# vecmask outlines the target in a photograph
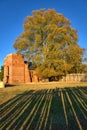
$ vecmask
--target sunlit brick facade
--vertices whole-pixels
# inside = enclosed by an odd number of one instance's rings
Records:
[[[9,56],[8,54],[4,60],[4,83],[23,83],[34,82],[38,82],[38,78],[35,71],[28,68],[28,63],[26,62],[24,62],[24,58],[20,55],[16,54],[9,54]]]

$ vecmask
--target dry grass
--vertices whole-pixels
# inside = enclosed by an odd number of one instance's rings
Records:
[[[74,83],[70,82],[72,83],[66,82],[48,82],[44,83],[30,83],[26,84],[26,87],[26,88],[35,90],[42,89],[53,89],[57,87],[57,88],[61,88],[72,87],[86,87],[87,86],[87,82],[78,82],[76,83],[72,82]],[[24,86],[25,88],[25,85],[23,85]]]
[[[37,90],[52,89],[59,88],[74,87],[86,87],[87,85],[87,83],[86,82],[76,83],[69,83],[55,82],[46,82],[44,83],[32,83],[22,84],[12,85],[8,85],[8,86],[4,88],[0,88],[0,104],[1,104],[6,101],[10,99],[11,98],[12,98],[17,95],[29,90]]]

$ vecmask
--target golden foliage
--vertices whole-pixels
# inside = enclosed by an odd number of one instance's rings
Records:
[[[24,30],[21,36],[17,38],[14,44],[14,48],[19,52],[25,55],[36,65],[36,69],[38,72],[40,74],[45,77],[57,76],[58,75],[70,72],[73,67],[79,62],[81,62],[81,59],[83,54],[83,50],[77,45],[78,39],[77,30],[73,28],[71,28],[71,22],[65,17],[61,14],[57,13],[54,9],[50,9],[46,10],[47,9],[43,9],[39,10],[33,11],[32,16],[27,16],[24,22]]]

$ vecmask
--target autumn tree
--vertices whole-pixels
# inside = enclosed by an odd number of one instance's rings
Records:
[[[81,63],[83,53],[84,53],[83,49],[79,47],[78,43],[77,45],[78,39],[78,37],[76,29],[72,28],[71,27],[71,22],[65,17],[61,14],[57,13],[54,9],[47,9],[49,10],[44,9],[40,9],[32,12],[32,16],[27,16],[24,22],[24,30],[21,36],[17,37],[17,38],[14,43],[14,47],[17,51],[17,53],[19,53],[23,55],[30,61],[32,61],[32,62],[36,68],[36,70],[37,74],[43,77],[53,77],[61,75],[65,75],[73,70],[73,68],[77,70],[75,71],[78,71],[79,64]]]
[[[84,49],[84,54],[83,61],[87,66],[87,49]]]
[[[84,52],[84,54],[82,62],[80,69],[80,71],[87,74],[87,49],[85,47]]]

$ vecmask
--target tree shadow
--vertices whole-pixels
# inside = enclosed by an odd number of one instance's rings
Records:
[[[36,90],[25,91],[24,93],[20,94],[0,105],[0,129],[2,130],[9,129],[7,130],[12,130],[13,128],[16,130],[40,130],[75,130],[80,130],[78,129],[86,130],[87,126],[87,89],[86,87],[82,87],[76,88],[78,87],[75,87],[71,88],[67,88],[61,89],[63,88],[48,89],[40,90],[34,91]]]

